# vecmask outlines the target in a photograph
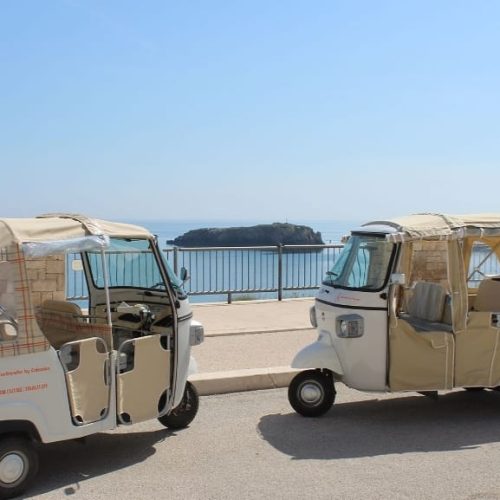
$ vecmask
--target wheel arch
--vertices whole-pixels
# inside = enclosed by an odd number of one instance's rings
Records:
[[[8,420],[6,421],[0,421],[0,438],[6,435],[23,435],[27,436],[31,439],[36,441],[41,442],[41,438],[37,428],[32,422],[25,420]]]
[[[308,345],[298,352],[291,363],[292,368],[305,369],[325,369],[331,371],[336,380],[341,380],[343,376],[343,370],[336,351],[331,344],[327,344],[318,340]]]

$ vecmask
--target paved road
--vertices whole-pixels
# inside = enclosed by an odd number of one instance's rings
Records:
[[[190,428],[177,432],[165,431],[157,422],[139,424],[128,429],[91,436],[85,445],[74,442],[49,445],[42,448],[39,481],[32,494],[39,499],[56,498],[93,499],[106,498],[141,499],[164,498],[187,499],[305,499],[360,499],[500,499],[500,392],[468,393],[461,390],[441,397],[437,402],[415,394],[380,397],[349,390],[339,385],[336,406],[322,419],[305,419],[293,413],[288,404],[285,389],[202,397],[199,415]]]

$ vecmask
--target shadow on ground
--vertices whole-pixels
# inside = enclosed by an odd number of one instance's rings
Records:
[[[500,393],[491,391],[473,393],[458,391],[441,396],[435,401],[420,395],[416,396],[335,404],[325,416],[318,418],[305,418],[295,413],[266,415],[259,420],[258,429],[263,439],[279,451],[296,459],[336,459],[379,456],[383,455],[422,452],[436,452],[474,448],[486,443],[500,442]]]
[[[170,430],[161,429],[157,431],[145,432],[115,433],[117,434],[100,433],[89,436],[83,441],[65,441],[41,446],[39,450],[40,468],[36,479],[28,494],[35,497],[43,493],[63,489],[65,496],[70,497],[77,494],[83,481],[115,471],[143,461],[155,453],[155,445],[174,435]]]

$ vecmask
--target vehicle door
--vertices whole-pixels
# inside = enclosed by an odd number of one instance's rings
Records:
[[[157,417],[163,413],[170,400],[175,359],[174,352],[176,327],[175,306],[164,269],[159,263],[156,246],[151,239],[126,239],[112,238],[110,247],[106,252],[104,261],[98,253],[87,252],[84,263],[89,275],[89,309],[97,321],[104,322],[108,313],[108,301],[105,290],[109,288],[109,309],[112,326],[113,351],[116,361],[115,369],[117,417],[122,424],[130,424]]]
[[[444,311],[450,304],[449,290],[440,282],[447,282],[448,247],[446,242],[419,242],[406,242],[401,245],[398,265],[396,269],[400,275],[405,277],[404,283],[392,284],[390,292],[389,323],[389,388],[393,391],[402,391],[406,390],[427,391],[452,388],[455,345],[450,315]]]
[[[464,287],[464,300],[467,304],[467,314],[464,327],[457,331],[456,338],[455,387],[495,387],[500,385],[500,304],[500,242],[498,238],[470,238],[464,241],[464,257],[468,270],[467,276],[463,278],[466,283]]]
[[[319,329],[328,331],[342,367],[344,382],[351,387],[364,390],[386,390],[387,344],[387,282],[396,251],[394,244],[387,241],[385,235],[366,233],[353,233],[332,269],[328,272],[316,300],[316,312]]]

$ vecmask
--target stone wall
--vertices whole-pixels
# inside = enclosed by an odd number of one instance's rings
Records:
[[[447,242],[443,241],[418,241],[413,243],[413,266],[411,282],[422,281],[441,282],[446,282],[447,278]]]
[[[32,303],[35,308],[46,300],[65,300],[65,258],[62,254],[61,256],[53,256],[26,260],[26,267],[28,278],[30,282]]]

